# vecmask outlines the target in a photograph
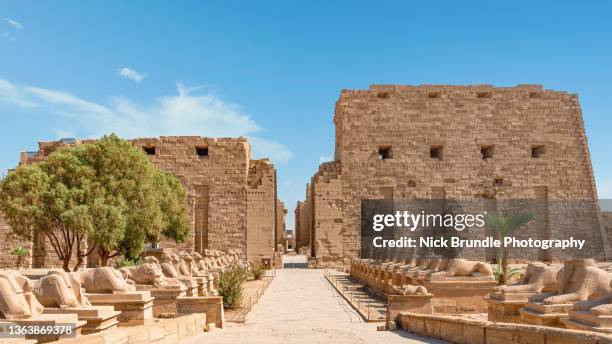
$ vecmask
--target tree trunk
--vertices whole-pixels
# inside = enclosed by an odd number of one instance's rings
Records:
[[[65,257],[62,259],[63,263],[63,270],[67,272],[71,272],[69,265],[70,261],[70,256],[66,257]]]
[[[508,267],[505,255],[505,249],[501,247],[500,259],[501,260],[497,263],[501,265],[501,271],[499,280],[499,284],[502,285],[506,284],[507,270]]]
[[[77,264],[74,266],[73,271],[75,272],[79,270],[82,266],[84,262],[83,256],[81,254],[77,254]]]
[[[110,252],[109,252],[101,247],[98,251],[100,259],[100,266],[107,266],[108,264],[108,260]]]

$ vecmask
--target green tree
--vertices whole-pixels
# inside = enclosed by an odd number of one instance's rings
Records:
[[[0,208],[5,214],[14,232],[28,238],[35,232],[46,237],[63,264],[64,270],[69,271],[71,256],[77,256],[75,270],[82,266],[84,259],[96,249],[103,265],[107,265],[108,259],[121,255],[134,260],[144,248],[146,240],[157,239],[161,233],[178,241],[185,240],[190,230],[187,212],[186,192],[175,176],[157,170],[142,151],[113,134],[91,143],[58,149],[43,162],[19,167],[5,178],[0,185]]]
[[[505,284],[508,279],[508,261],[506,258],[506,247],[503,245],[504,239],[519,228],[526,224],[533,218],[532,214],[524,213],[519,213],[510,215],[506,215],[499,213],[489,213],[485,215],[485,222],[497,232],[498,238],[502,243],[498,253],[498,263],[501,267],[498,280],[500,284]]]

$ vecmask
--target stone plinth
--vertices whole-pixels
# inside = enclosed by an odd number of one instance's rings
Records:
[[[54,315],[57,314],[77,314],[79,320],[87,322],[82,328],[82,333],[85,334],[97,333],[106,330],[116,329],[118,322],[117,318],[120,313],[119,311],[115,311],[112,306],[90,306],[86,307],[55,308],[51,307],[45,308],[44,314]]]
[[[182,284],[179,286],[171,286],[159,288],[151,285],[136,285],[137,291],[149,291],[151,296],[154,298],[153,303],[153,317],[159,317],[160,315],[175,316],[176,314],[176,310],[177,298],[185,296],[187,288]]]
[[[187,297],[181,297],[177,299],[177,314],[206,313],[207,324],[214,324],[216,328],[224,328],[224,316],[223,301],[222,297],[218,296],[194,297]]]
[[[589,311],[581,311],[571,310],[568,312],[569,318],[560,318],[561,322],[569,329],[588,331],[592,331],[604,333],[612,334],[612,316],[609,315],[605,316],[598,316],[593,314]]]
[[[195,278],[189,277],[187,278],[179,278],[179,281],[184,284],[186,288],[185,292],[187,296],[198,296],[198,283]]]
[[[73,326],[71,334],[47,334],[27,335],[23,338],[23,342],[30,340],[34,340],[39,343],[45,343],[59,340],[61,338],[67,338],[80,336],[82,328],[86,323],[86,321],[78,320],[77,314],[73,313],[69,313],[65,314],[41,314],[33,318],[28,319],[10,320],[4,319],[0,320],[0,327],[5,328],[10,324],[16,324],[23,327],[28,326],[35,326],[40,328],[48,326]]]
[[[209,295],[208,292],[208,281],[207,277],[201,277],[197,276],[199,277],[194,277],[194,279],[197,283],[197,294],[191,296],[205,296]]]
[[[143,324],[148,320],[153,318],[153,303],[154,299],[151,295],[151,291],[136,291],[138,292],[103,294],[86,293],[86,296],[94,306],[113,306],[115,310],[121,312],[117,318],[121,325],[139,325]]]
[[[423,281],[423,284],[429,293],[433,294],[436,299],[451,300],[455,302],[456,308],[456,313],[485,313],[487,308],[486,296],[495,290],[497,283],[491,275],[490,277],[438,277]]]
[[[529,298],[537,294],[534,292],[528,292],[506,293],[496,292],[490,294],[489,297],[485,298],[488,306],[487,311],[489,321],[503,322],[508,323],[521,323],[519,310],[525,306],[529,302]]]
[[[398,315],[403,312],[408,312],[422,314],[432,314],[433,309],[431,300],[433,296],[432,294],[424,294],[422,295],[389,295],[387,299],[387,312],[386,327],[389,328],[389,324],[395,321]]]
[[[569,318],[568,313],[572,308],[574,304],[556,304],[546,305],[540,302],[529,302],[524,307],[519,310],[521,321],[528,324],[537,325],[557,327],[564,327],[561,319]]]

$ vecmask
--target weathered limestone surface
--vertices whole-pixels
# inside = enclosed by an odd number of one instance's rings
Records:
[[[584,209],[584,217],[578,224],[558,219],[550,214],[559,214],[564,209],[553,209],[552,200],[578,200],[595,201],[597,197],[578,95],[544,89],[539,85],[520,85],[515,87],[423,85],[419,86],[373,85],[367,90],[343,90],[335,108],[336,144],[334,162],[322,163],[309,185],[306,198],[300,209],[300,218],[311,218],[310,226],[306,228],[300,222],[298,238],[308,231],[311,235],[313,255],[320,258],[358,257],[360,248],[360,200],[365,199],[419,199],[440,198],[450,200],[483,199],[481,198],[542,200],[541,217],[521,230],[521,236],[535,238],[569,232],[579,226],[589,241],[593,256],[602,258],[610,243],[599,222],[598,210],[592,206]],[[494,250],[472,249],[461,252],[464,258],[487,261],[496,257]],[[514,257],[525,260],[542,260],[537,251],[534,256]],[[441,148],[440,156],[432,159],[431,148]],[[490,149],[492,157],[484,157],[483,149]],[[387,152],[382,160],[380,150]]]
[[[519,310],[522,321],[530,324],[563,327],[563,320],[569,318],[568,312],[572,309],[577,302],[598,299],[606,297],[612,293],[612,274],[609,273],[599,268],[593,259],[575,259],[566,261],[563,267],[557,274],[557,289],[552,292],[538,294],[530,298],[530,301],[524,307]]]
[[[550,344],[606,344],[612,342],[612,336],[598,333],[555,328],[520,324],[499,323],[482,320],[461,318],[456,316],[440,315],[431,315],[412,313],[403,313],[398,316],[398,324],[402,329],[416,334],[444,340],[454,343],[479,344],[545,343]]]

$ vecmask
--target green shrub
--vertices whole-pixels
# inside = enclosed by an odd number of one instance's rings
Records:
[[[18,246],[14,248],[14,249],[11,253],[12,255],[16,255],[17,256],[16,265],[16,269],[20,269],[23,264],[23,260],[30,254],[29,250],[21,246]]]
[[[244,285],[249,275],[248,269],[244,267],[234,264],[228,268],[225,272],[221,273],[218,279],[218,289],[219,295],[223,297],[223,304],[227,307],[234,307],[239,306],[242,300],[244,288]]]
[[[134,266],[140,263],[140,257],[139,257],[135,259],[131,259],[124,257],[122,257],[121,260],[117,261],[115,264],[115,268],[120,269],[118,268],[130,266]]]
[[[258,280],[262,278],[265,273],[266,270],[264,265],[259,263],[255,263],[251,268],[251,274],[255,280]]]

